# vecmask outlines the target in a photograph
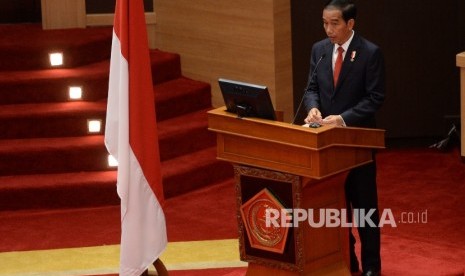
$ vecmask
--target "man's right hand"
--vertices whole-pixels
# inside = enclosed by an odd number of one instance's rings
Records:
[[[307,116],[304,120],[304,122],[308,124],[311,123],[315,123],[322,124],[322,119],[321,112],[316,108],[312,108],[309,112]]]

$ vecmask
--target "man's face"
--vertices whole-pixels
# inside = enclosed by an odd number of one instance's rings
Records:
[[[351,19],[347,22],[345,22],[342,16],[342,12],[337,9],[333,9],[329,8],[323,10],[323,26],[327,35],[331,42],[341,45],[349,39],[351,35],[355,20]]]

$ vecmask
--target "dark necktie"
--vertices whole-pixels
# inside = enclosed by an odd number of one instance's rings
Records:
[[[344,50],[340,45],[337,50],[338,50],[338,55],[335,63],[334,70],[334,77],[333,75],[334,83],[334,87],[336,87],[338,80],[339,75],[341,70],[343,58],[343,54]]]

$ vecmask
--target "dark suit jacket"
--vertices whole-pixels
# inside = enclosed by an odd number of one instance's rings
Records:
[[[379,48],[375,45],[355,33],[344,59],[338,81],[337,86],[334,87],[333,80],[332,57],[333,45],[328,38],[314,44],[311,55],[310,70],[309,78],[304,100],[307,112],[314,107],[318,108],[321,111],[323,118],[329,115],[341,115],[347,126],[366,127],[375,127],[375,113],[380,107],[384,99],[385,95],[384,58]],[[314,74],[312,74],[316,64],[323,55],[323,58]],[[351,57],[355,55],[353,59]]]

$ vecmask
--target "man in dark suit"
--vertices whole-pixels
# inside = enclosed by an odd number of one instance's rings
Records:
[[[329,125],[359,127],[375,127],[375,113],[380,107],[384,99],[384,61],[381,51],[377,46],[363,38],[353,31],[356,15],[356,8],[351,0],[329,0],[323,10],[323,23],[327,38],[314,44],[311,55],[310,72],[308,83],[305,93],[304,101],[308,112],[305,122],[323,125]],[[345,184],[348,213],[351,217],[351,208],[364,211],[366,215],[371,209],[376,210],[370,217],[376,227],[358,227],[359,236],[361,241],[361,255],[363,275],[379,275],[381,269],[380,244],[379,218],[376,182],[376,162],[368,164],[351,170],[348,175]],[[355,238],[351,232],[350,243],[351,271],[355,272],[359,270],[357,258],[354,251]]]

